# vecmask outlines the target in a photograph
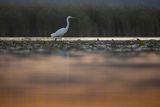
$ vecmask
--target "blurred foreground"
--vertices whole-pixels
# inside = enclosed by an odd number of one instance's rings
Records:
[[[55,52],[51,54],[38,54],[36,53],[28,55],[28,56],[12,54],[6,53],[8,54],[0,53],[0,107],[160,107],[160,56],[159,52],[95,52],[71,51],[66,52],[61,50],[51,50]]]

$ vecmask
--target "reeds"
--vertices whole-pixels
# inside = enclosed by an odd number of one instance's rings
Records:
[[[69,15],[76,17],[76,18],[70,21],[71,25],[69,31],[65,36],[121,36],[144,36],[142,37],[149,36],[160,36],[160,9],[155,9],[147,8],[142,6],[132,7],[110,7],[106,5],[65,5],[61,6],[55,5],[22,5],[0,4],[0,36],[8,37],[9,36],[20,36],[25,37],[32,36],[36,37],[41,36],[43,37],[50,36],[50,32],[51,33],[62,27],[66,27],[66,23],[65,18]]]

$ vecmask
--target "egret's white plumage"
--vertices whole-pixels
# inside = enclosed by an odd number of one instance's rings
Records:
[[[69,24],[69,19],[74,17],[68,16],[66,20],[67,24],[68,25],[64,28],[62,28],[58,30],[54,33],[51,34],[51,37],[60,37],[64,35],[66,32],[67,34],[67,32],[69,28],[70,22]]]

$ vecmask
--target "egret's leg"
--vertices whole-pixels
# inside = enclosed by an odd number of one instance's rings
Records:
[[[59,37],[61,41],[62,41],[62,37]]]
[[[57,41],[57,37],[55,37],[55,41]]]

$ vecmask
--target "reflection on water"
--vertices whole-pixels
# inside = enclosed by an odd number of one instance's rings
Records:
[[[12,54],[1,54],[0,57],[0,107],[160,107],[160,54],[156,53],[94,53],[72,52],[61,52],[61,53],[49,55],[40,55],[36,54],[28,56],[22,57],[17,56]]]

